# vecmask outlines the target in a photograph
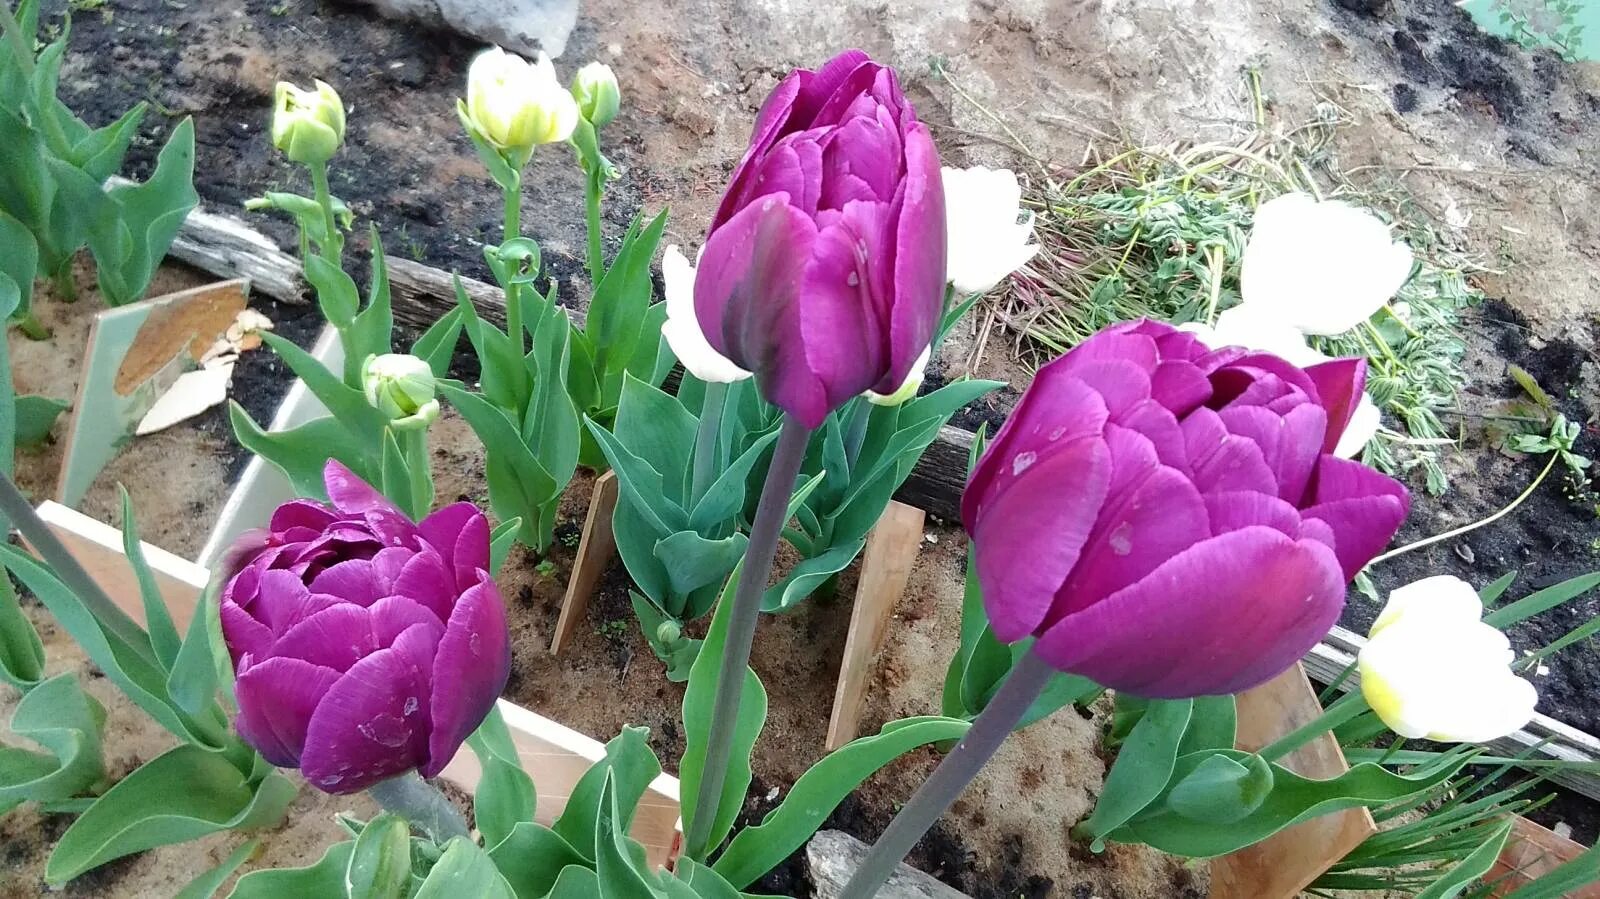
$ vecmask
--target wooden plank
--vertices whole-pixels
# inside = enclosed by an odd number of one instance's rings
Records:
[[[393,256],[385,256],[391,284],[391,303],[395,321],[401,325],[419,332],[426,329],[457,304],[454,286],[455,275],[411,260]],[[462,276],[460,280],[471,299],[478,316],[504,329],[506,321],[506,310],[504,292],[497,286]]]
[[[539,797],[537,821],[548,824],[560,815],[579,778],[596,761],[604,756],[603,744],[502,698],[498,704],[525,769],[534,780]],[[142,623],[143,605],[121,547],[120,531],[66,507],[47,501],[38,508],[41,516],[96,581],[103,586],[117,606]],[[644,846],[651,863],[664,866],[674,858],[680,841],[679,782],[666,774],[656,777],[642,799],[630,834]],[[192,617],[210,575],[204,568],[145,543],[145,552],[176,623],[182,629]],[[482,774],[473,751],[464,746],[440,775],[470,795],[475,791]]]
[[[1484,881],[1495,883],[1492,896],[1504,896],[1521,887],[1532,883],[1558,866],[1574,859],[1586,851],[1586,847],[1525,818],[1519,817],[1514,821],[1512,832],[1494,867],[1490,871]],[[1600,899],[1600,883],[1592,883],[1565,894],[1568,899]]]
[[[579,626],[585,619],[589,603],[616,551],[612,520],[619,494],[619,485],[614,471],[607,471],[595,480],[587,514],[551,644],[551,654],[558,654],[569,644]]]
[[[56,500],[75,506],[155,402],[183,373],[197,367],[202,356],[226,331],[245,307],[249,284],[241,279],[198,287],[97,312],[91,321],[77,393],[66,426]]]
[[[236,217],[207,211],[198,205],[188,216],[168,251],[169,256],[222,279],[243,278],[250,280],[255,291],[283,302],[303,305],[307,300],[300,259],[280,249],[275,241]],[[114,177],[107,182],[111,184],[133,184],[126,179]]]
[[[1522,730],[1484,744],[1496,754],[1513,757],[1532,752],[1529,757],[1552,759],[1593,764],[1600,761],[1600,739],[1542,714],[1536,714]],[[1366,640],[1360,635],[1336,625],[1324,641],[1310,652],[1303,661],[1308,673],[1321,682],[1330,683],[1337,679],[1355,659]],[[1570,768],[1544,769],[1540,772],[1553,782],[1600,802],[1600,774]],[[1346,692],[1359,686],[1359,675],[1353,675],[1340,685]]]
[[[857,591],[843,653],[825,747],[831,752],[856,738],[864,696],[874,657],[880,648],[895,607],[903,595],[923,538],[924,513],[921,509],[891,500],[869,534],[863,553]]]
[[[1265,840],[1212,861],[1210,899],[1290,899],[1378,829],[1368,809],[1357,808],[1320,816],[1286,829]],[[1315,719],[1323,709],[1302,667],[1297,665],[1267,683],[1237,695],[1236,748],[1253,753]],[[1279,761],[1285,768],[1312,779],[1332,779],[1349,769],[1336,737],[1325,732]]]

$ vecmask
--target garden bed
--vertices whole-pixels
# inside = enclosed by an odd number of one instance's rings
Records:
[[[819,33],[784,16],[781,3],[707,1],[703,9],[650,1],[588,4],[566,59],[603,58],[620,72],[626,112],[609,133],[607,151],[628,174],[609,197],[609,233],[619,236],[633,214],[671,205],[668,242],[697,245],[728,168],[744,146],[749,116],[787,63],[815,62],[840,45],[861,41],[904,66],[920,107],[952,161],[1004,159],[1016,139],[1040,157],[1072,163],[1107,121],[1151,139],[1218,131],[1244,114],[1236,65],[1258,59],[1274,103],[1303,110],[1326,99],[1348,106],[1358,121],[1339,137],[1347,167],[1373,162],[1397,168],[1372,174],[1412,189],[1423,214],[1441,215],[1448,201],[1477,214],[1455,237],[1503,261],[1476,283],[1494,300],[1466,315],[1469,413],[1516,392],[1504,365],[1525,367],[1586,430],[1577,451],[1600,456],[1595,430],[1597,313],[1594,151],[1581,144],[1600,114],[1594,73],[1516,57],[1468,29],[1444,0],[1400,2],[1378,19],[1346,12],[1335,3],[1273,2],[1243,24],[1164,2],[1133,11],[975,6],[963,16],[927,9],[898,11],[856,2]],[[473,46],[463,40],[370,19],[363,10],[303,1],[165,4],[112,0],[78,13],[64,91],[87,119],[101,122],[139,98],[197,119],[197,186],[208,205],[227,211],[264,190],[284,188],[289,169],[263,137],[274,80],[332,80],[356,111],[332,189],[379,226],[389,253],[486,279],[481,243],[496,239],[500,203],[451,112]],[[1101,722],[1063,712],[1012,741],[912,861],[975,895],[1203,896],[1204,870],[1131,846],[1092,856],[1066,832],[1092,805],[1106,766],[1094,749]],[[662,758],[678,757],[681,687],[666,682],[633,620],[620,567],[612,569],[572,647],[558,658],[546,653],[589,491],[581,477],[564,499],[549,567],[518,546],[502,579],[515,650],[507,697],[602,740],[627,723],[647,726]],[[756,818],[819,756],[854,573],[830,596],[763,623],[752,660],[772,695],[772,714],[754,766],[762,776],[745,811]],[[95,485],[84,510],[113,521],[116,481],[130,486],[146,541],[193,555],[247,457],[232,440],[224,411],[216,410],[170,432],[134,441]],[[1467,536],[1380,565],[1373,577],[1381,591],[1428,574],[1454,572],[1480,585],[1516,568],[1526,590],[1600,567],[1600,516],[1563,496],[1554,477],[1511,516]],[[956,528],[934,524],[879,662],[862,728],[933,709],[956,634],[966,542]],[[1482,518],[1518,496],[1541,465],[1492,450],[1469,419],[1462,454],[1449,458],[1452,491],[1418,501],[1399,544]],[[561,147],[539,157],[527,175],[528,231],[538,237],[565,303],[585,295],[578,172]],[[221,859],[240,838],[226,835],[116,863],[72,886],[83,895],[163,894]],[[92,297],[76,306],[39,302],[57,342],[29,348],[12,339],[26,388],[69,396]],[[1592,648],[1573,647],[1538,678],[1542,711],[1590,732],[1600,731],[1600,665]],[[273,834],[256,866],[304,863],[334,836],[334,810],[372,811],[363,802],[302,791],[291,827]],[[875,778],[828,825],[870,840],[937,760],[923,751]],[[439,498],[483,500],[483,456],[463,423],[448,412],[432,432]],[[33,895],[55,821],[13,813],[0,833],[9,862],[0,895]],[[112,711],[113,774],[130,769],[164,743],[103,681],[90,688]],[[231,394],[263,422],[287,385],[287,372],[270,352],[243,358]],[[1527,623],[1512,634],[1518,646],[1538,646],[1600,612],[1593,596]],[[926,58],[955,53],[952,76],[1009,124],[1013,137],[926,72]],[[994,336],[973,373],[1025,384],[1028,370]],[[268,304],[253,300],[297,344],[314,337],[315,309]],[[1573,800],[1548,812],[1591,842],[1600,823],[1592,804]],[[50,451],[23,461],[24,486],[43,494],[57,466]],[[965,426],[1000,421],[1016,393],[1007,391],[956,419]],[[958,376],[979,335],[957,333],[936,370]],[[772,893],[805,895],[796,862],[761,886]],[[54,666],[75,665],[72,649],[37,615]],[[1342,623],[1363,632],[1378,607],[1354,594]],[[288,227],[265,216],[252,222],[291,246]],[[1301,70],[1345,72],[1339,80],[1303,81]],[[1537,172],[1537,178],[1473,174],[1474,169]],[[151,161],[153,147],[135,147],[135,170]],[[193,273],[172,273],[167,287],[190,286]],[[1043,95],[1046,107],[1033,110],[1019,98]],[[1121,46],[1132,27],[1142,47]]]

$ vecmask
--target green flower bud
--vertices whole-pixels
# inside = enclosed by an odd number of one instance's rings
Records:
[[[596,61],[583,66],[576,74],[571,86],[571,92],[583,116],[597,129],[603,127],[615,118],[620,106],[620,91],[615,74],[608,65]]]
[[[327,163],[342,144],[346,128],[346,113],[340,97],[332,87],[323,81],[317,80],[313,91],[304,91],[287,82],[278,82],[275,91],[271,134],[274,145],[294,162],[310,165]]]
[[[658,626],[656,634],[657,641],[664,646],[671,646],[679,641],[682,635],[681,628],[675,621],[664,621]]]
[[[367,401],[390,419],[390,426],[397,430],[425,428],[438,418],[441,406],[435,397],[436,387],[434,376],[428,364],[415,356],[400,354],[369,355],[363,366],[363,385]]]

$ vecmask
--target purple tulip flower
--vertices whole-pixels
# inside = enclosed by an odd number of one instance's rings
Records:
[[[739,367],[754,372],[765,397],[810,429],[820,425],[829,412],[867,390],[890,395],[902,384],[933,336],[942,309],[946,271],[946,221],[939,159],[928,130],[901,92],[894,72],[852,49],[815,71],[796,70],[778,85],[759,113],[749,149],[735,170],[704,247],[695,282],[695,311],[710,344]]]
[[[302,498],[277,508],[267,529],[243,537],[224,567],[231,576],[221,593],[220,614],[223,633],[235,665],[239,735],[274,765],[299,768],[310,783],[329,793],[352,793],[415,768],[425,777],[436,777],[489,712],[506,684],[511,663],[504,606],[489,572],[490,532],[486,516],[469,502],[448,505],[416,524],[340,463],[329,460],[323,476],[332,507]]]
[[[1143,697],[1172,698],[1233,693],[1269,680],[1301,658],[1336,622],[1349,580],[1388,543],[1409,509],[1405,487],[1370,468],[1331,454],[1363,391],[1364,360],[1341,359],[1302,370],[1276,357],[1233,347],[1211,350],[1191,334],[1143,320],[1109,327],[1042,369],[984,455],[963,496],[963,521],[976,546],[977,571],[994,634],[1006,643],[1034,635],[1036,654],[1055,667]]]

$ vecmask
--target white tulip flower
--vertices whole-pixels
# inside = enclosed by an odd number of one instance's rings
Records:
[[[1335,200],[1320,201],[1304,193],[1289,193],[1270,200],[1256,211],[1254,223],[1241,263],[1241,294],[1243,302],[1309,335],[1338,335],[1362,323],[1394,296],[1411,274],[1412,252],[1404,242],[1395,240],[1386,224],[1366,210]]]
[[[694,294],[696,268],[675,244],[665,248],[661,265],[665,297],[667,318],[662,327],[662,333],[673,352],[689,373],[707,383],[731,383],[751,377],[752,373],[741,368],[711,346],[695,313]]]
[[[466,100],[457,104],[461,117],[467,127],[502,153],[525,162],[535,146],[568,140],[581,117],[578,104],[568,89],[560,83],[551,60],[542,52],[534,63],[494,47],[479,54],[470,65]]]
[[[1481,620],[1483,607],[1473,586],[1454,576],[1432,576],[1395,590],[1369,633],[1369,639],[1357,658],[1363,695],[1385,724],[1400,736],[1446,742],[1485,742],[1515,731],[1531,720],[1538,697],[1534,685],[1510,671],[1515,656],[1504,633]]]
[[[1331,361],[1329,357],[1309,345],[1304,335],[1294,327],[1255,307],[1240,305],[1222,312],[1213,326],[1195,322],[1181,325],[1179,329],[1195,334],[1210,347],[1237,346],[1272,354],[1298,367],[1304,368]],[[1342,458],[1353,458],[1359,455],[1381,427],[1381,412],[1369,394],[1364,393],[1339,439],[1334,454]]]
[[[947,278],[960,296],[987,292],[1031,259],[1039,250],[1039,246],[1030,242],[1033,234],[1033,213],[1021,209],[1021,188],[1014,171],[979,167],[963,169],[944,167],[942,173],[946,207],[948,250]]]
[[[916,359],[906,378],[895,392],[888,394],[880,394],[869,390],[863,394],[870,404],[885,406],[893,406],[900,405],[915,397],[925,379],[926,369],[931,359],[932,346],[930,345]]]

